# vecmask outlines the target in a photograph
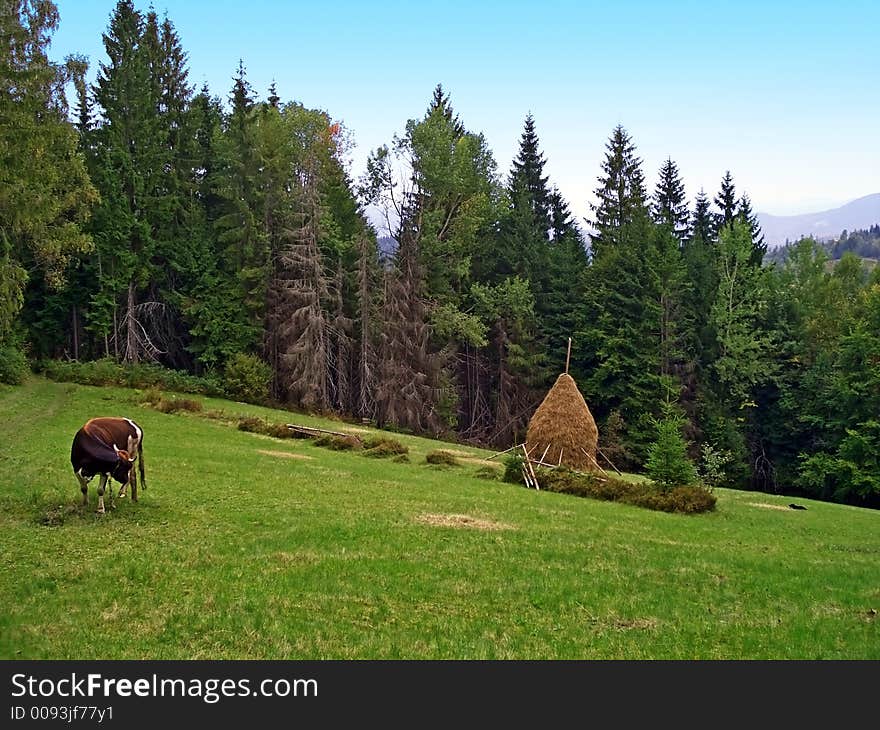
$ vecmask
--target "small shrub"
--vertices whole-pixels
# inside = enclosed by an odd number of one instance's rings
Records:
[[[700,464],[698,470],[698,475],[703,485],[709,490],[726,482],[727,478],[725,470],[727,466],[732,460],[732,455],[729,451],[717,449],[711,443],[702,443],[700,450]]]
[[[230,396],[241,401],[256,403],[263,403],[268,399],[269,389],[272,373],[269,365],[255,356],[242,353],[237,353],[227,362],[224,373],[224,386]]]
[[[181,411],[194,412],[201,412],[203,408],[202,402],[192,399],[182,398],[161,398],[153,407],[164,413],[176,413]]]
[[[391,461],[395,463],[410,463],[410,460],[407,454],[399,454],[393,457],[392,457]]]
[[[136,401],[141,404],[153,406],[157,406],[163,399],[162,392],[157,388],[153,387],[145,390],[137,396]]]
[[[279,423],[266,423],[263,433],[269,436],[280,439],[286,439],[293,438],[294,435],[290,429],[285,424]]]
[[[364,440],[364,455],[375,458],[383,458],[391,456],[407,454],[409,451],[408,447],[396,440],[386,437],[372,437]]]
[[[428,464],[452,466],[457,466],[458,462],[454,454],[448,451],[442,450],[433,450],[426,455],[425,459]]]
[[[268,436],[280,439],[294,438],[294,434],[287,428],[286,424],[272,423],[260,418],[251,416],[240,418],[237,426],[239,430]]]
[[[266,423],[261,419],[257,417],[244,417],[239,419],[238,426],[238,430],[255,433],[263,433]]]
[[[313,444],[336,451],[353,450],[362,448],[362,444],[359,438],[352,435],[340,436],[329,434],[325,434],[315,439]]]
[[[11,344],[0,345],[0,382],[12,385],[19,385],[24,382],[29,372],[29,368],[26,356],[19,348]]]
[[[524,482],[522,471],[524,464],[524,458],[522,454],[518,449],[506,455],[503,460],[504,468],[502,479],[506,483],[521,484]]]

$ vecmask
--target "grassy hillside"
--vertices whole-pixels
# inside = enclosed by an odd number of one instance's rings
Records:
[[[683,658],[880,658],[880,512],[800,499],[807,511],[787,510],[788,500],[762,494],[719,490],[716,512],[686,517],[528,489],[473,477],[487,452],[449,445],[470,460],[456,467],[426,466],[423,456],[438,443],[406,436],[412,463],[400,464],[242,432],[220,421],[158,412],[133,404],[133,392],[33,380],[24,387],[0,388],[0,658],[155,659],[226,658],[308,659],[431,658]],[[88,509],[78,508],[80,494],[68,461],[72,436],[85,419],[100,415],[127,415],[144,426],[148,488],[139,502],[121,501],[104,516],[96,516],[94,488]],[[206,405],[233,413],[271,414],[257,407],[206,399]],[[329,423],[279,412],[271,420],[321,425]]]

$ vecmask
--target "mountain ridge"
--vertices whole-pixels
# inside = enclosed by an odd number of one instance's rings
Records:
[[[837,237],[845,230],[865,229],[880,222],[880,192],[858,198],[836,208],[805,214],[786,216],[778,216],[761,212],[756,214],[766,241],[771,246],[781,246],[787,241],[795,241],[802,237],[811,236],[819,240],[829,240]]]

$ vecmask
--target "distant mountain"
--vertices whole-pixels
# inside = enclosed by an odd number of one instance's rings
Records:
[[[854,200],[838,208],[814,213],[789,216],[777,216],[758,212],[757,217],[769,246],[776,246],[784,244],[786,240],[795,241],[804,236],[811,236],[820,241],[838,237],[843,230],[867,229],[872,225],[880,223],[880,192]]]

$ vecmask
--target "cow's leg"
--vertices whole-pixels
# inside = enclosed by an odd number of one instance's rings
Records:
[[[80,471],[76,471],[75,474],[80,485],[80,487],[83,497],[83,506],[87,506],[88,500],[88,480],[81,475]]]
[[[105,513],[105,507],[103,498],[104,496],[106,484],[108,480],[108,474],[101,474],[100,481],[98,488],[98,506],[97,513]],[[111,486],[111,496],[112,494],[112,484]]]
[[[131,488],[132,501],[137,501],[137,482],[136,471],[133,467],[129,473],[129,477],[127,482],[121,485],[119,492],[120,497],[124,497],[126,488],[130,486]]]

